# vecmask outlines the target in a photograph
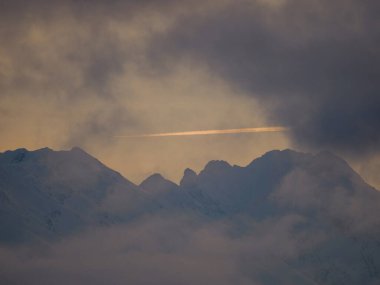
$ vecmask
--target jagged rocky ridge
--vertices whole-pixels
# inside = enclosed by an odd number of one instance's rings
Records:
[[[0,154],[0,241],[5,244],[16,244],[39,240],[52,241],[84,230],[91,227],[104,227],[131,222],[145,215],[164,215],[168,218],[185,213],[204,223],[227,219],[236,225],[234,235],[244,235],[252,225],[287,219],[292,220],[292,233],[299,246],[296,254],[284,257],[284,265],[279,271],[295,267],[313,277],[310,283],[298,280],[295,284],[378,284],[380,276],[380,227],[379,219],[380,193],[361,179],[344,160],[326,151],[315,155],[301,153],[289,150],[268,152],[245,167],[233,166],[223,161],[210,161],[199,174],[187,168],[179,186],[158,174],[154,174],[137,186],[103,164],[79,148],[68,151],[53,151],[47,148],[35,151],[20,149]],[[275,284],[280,281],[267,276],[263,284]]]

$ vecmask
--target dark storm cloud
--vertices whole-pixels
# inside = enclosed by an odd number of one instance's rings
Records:
[[[214,1],[201,2],[164,0],[94,1],[49,1],[43,0],[17,1],[0,1],[0,35],[3,40],[0,49],[0,96],[21,94],[36,97],[57,98],[65,107],[84,99],[98,98],[110,100],[114,113],[127,114],[127,110],[119,112],[120,102],[112,91],[113,79],[127,73],[126,66],[134,65],[141,72],[156,77],[172,69],[183,58],[207,65],[211,71],[222,77],[231,84],[258,99],[273,124],[288,126],[293,129],[292,136],[296,145],[337,150],[350,154],[377,151],[380,140],[380,114],[379,77],[380,73],[379,24],[378,16],[380,9],[378,1],[365,0],[331,1],[266,0]],[[174,19],[164,31],[156,32],[157,22],[151,19],[157,14],[161,19]],[[138,34],[137,39],[126,36],[129,28]],[[143,46],[135,43],[145,36]],[[91,125],[82,120],[77,125]],[[106,125],[102,120],[94,125]],[[93,133],[92,129],[83,131]]]
[[[207,63],[227,80],[246,90],[261,101],[275,124],[283,124],[293,128],[293,137],[296,143],[319,148],[329,148],[352,152],[365,152],[378,149],[380,141],[380,64],[379,19],[380,5],[378,1],[236,1],[213,13],[209,13],[203,17],[184,17],[166,38],[161,39],[161,48],[152,52],[152,58],[162,58],[162,50],[168,50],[171,57],[189,56]]]

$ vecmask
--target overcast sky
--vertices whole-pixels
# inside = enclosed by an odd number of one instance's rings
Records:
[[[379,154],[380,142],[380,21],[380,2],[375,0],[217,0],[211,1],[132,0],[122,1],[48,0],[0,1],[0,151],[22,147],[33,149],[47,146],[56,149],[80,146],[133,181],[138,182],[154,171],[177,181],[187,166],[199,170],[209,159],[224,159],[242,166],[267,150],[289,148],[315,152],[326,149],[336,152],[351,162],[373,184],[380,170]],[[262,127],[283,126],[291,129],[286,132],[218,135],[208,136],[121,138],[116,136],[141,134]]]

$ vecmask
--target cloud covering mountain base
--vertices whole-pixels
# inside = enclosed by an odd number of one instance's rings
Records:
[[[259,285],[282,284],[378,284],[380,276],[380,232],[378,217],[380,196],[376,190],[367,184],[341,159],[329,153],[310,155],[287,150],[269,152],[245,167],[232,166],[222,161],[212,161],[198,174],[187,169],[179,186],[156,174],[150,177],[138,187],[115,173],[81,150],[75,149],[67,152],[55,152],[48,150],[34,152],[22,151],[8,152],[0,155],[1,169],[15,169],[24,171],[19,180],[35,181],[33,185],[18,190],[33,196],[48,194],[55,201],[56,190],[67,191],[67,196],[60,207],[63,217],[75,200],[88,201],[82,212],[76,212],[84,225],[63,233],[53,231],[60,228],[60,218],[50,216],[51,222],[45,225],[49,235],[40,230],[34,232],[34,238],[17,241],[3,240],[0,249],[0,284],[185,284],[250,284]],[[6,181],[3,176],[0,189],[3,197],[1,214],[2,232],[13,229],[5,222],[9,213],[14,213],[8,209],[18,205],[11,186],[14,180]],[[32,225],[40,227],[38,209],[26,204],[29,216],[35,215]],[[77,169],[78,164],[85,169],[63,176],[69,169]],[[41,173],[50,180],[39,181]],[[59,179],[51,173],[60,173]],[[21,222],[29,221],[23,216]],[[98,189],[109,189],[103,193]],[[104,181],[99,184],[90,181]],[[81,173],[85,179],[80,181]],[[39,170],[34,172],[29,167]]]

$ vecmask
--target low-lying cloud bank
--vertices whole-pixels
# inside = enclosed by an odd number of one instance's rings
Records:
[[[328,169],[322,164],[315,163],[303,169],[295,169],[287,174],[273,192],[263,202],[266,210],[274,206],[278,213],[259,218],[243,213],[212,218],[203,215],[198,212],[183,211],[179,208],[142,215],[127,224],[112,225],[88,229],[84,232],[53,242],[0,248],[0,284],[53,284],[58,285],[75,284],[160,284],[164,285],[217,284],[267,285],[276,284],[294,285],[323,284],[375,284],[379,280],[380,254],[378,224],[378,193],[364,184],[360,178],[337,162]],[[120,198],[108,200],[104,206],[114,209],[116,201],[119,207],[124,203],[122,196],[116,196]]]
[[[297,278],[306,284],[307,278],[284,262],[294,257],[322,237],[309,234],[303,237],[304,241],[300,244],[300,237],[295,237],[294,226],[300,223],[301,217],[289,216],[276,220],[272,220],[259,224],[252,223],[244,234],[239,233],[235,226],[226,221],[222,221],[204,225],[196,224],[187,217],[175,218],[148,217],[129,226],[117,226],[105,229],[98,229],[45,246],[10,249],[2,248],[0,262],[2,269],[0,280],[5,284],[158,284],[264,284],[260,280],[265,276],[289,285]]]

